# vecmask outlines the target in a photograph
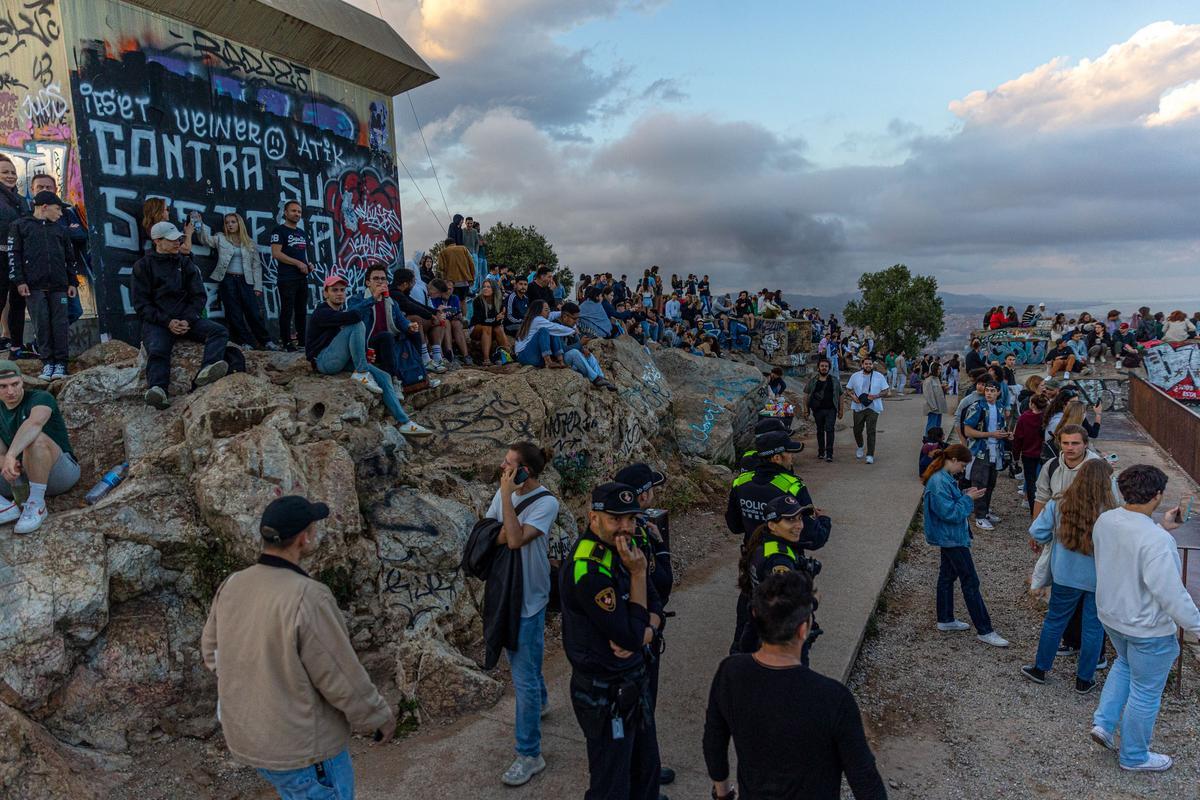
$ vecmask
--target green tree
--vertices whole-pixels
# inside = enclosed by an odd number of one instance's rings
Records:
[[[533,226],[519,226],[512,223],[497,222],[483,235],[487,245],[487,256],[489,264],[497,265],[502,264],[507,265],[517,274],[533,270],[541,262],[552,268],[559,267],[559,259],[550,242]]]
[[[937,294],[937,279],[931,276],[912,275],[906,265],[898,264],[879,272],[865,273],[859,278],[858,287],[862,295],[861,300],[851,300],[844,308],[844,319],[847,324],[859,328],[869,325],[873,328],[878,342],[886,349],[902,350],[911,356],[917,354],[923,347],[939,338],[944,329],[944,311],[942,298]]]

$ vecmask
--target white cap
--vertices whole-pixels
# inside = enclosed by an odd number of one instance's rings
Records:
[[[172,241],[180,239],[183,235],[181,231],[173,224],[167,221],[160,221],[152,226],[150,233],[151,239],[164,239]]]

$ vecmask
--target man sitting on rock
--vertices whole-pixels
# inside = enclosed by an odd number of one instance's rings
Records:
[[[324,279],[324,302],[314,310],[306,328],[305,348],[307,358],[315,370],[326,375],[338,374],[353,365],[351,380],[363,386],[373,393],[381,395],[385,407],[398,424],[398,431],[407,436],[428,436],[432,432],[412,421],[400,405],[389,375],[368,362],[366,354],[366,329],[359,314],[344,309],[347,281],[343,276],[333,273]]]
[[[45,496],[65,493],[74,487],[80,478],[80,468],[74,457],[64,420],[53,395],[41,388],[26,392],[19,367],[13,361],[3,360],[0,364],[0,458],[0,524],[16,521],[15,534],[28,534],[39,528],[48,516]],[[14,485],[26,484],[28,497],[22,509],[14,499]]]
[[[606,379],[597,359],[588,346],[593,337],[574,334],[563,337],[563,359],[565,364],[589,380],[594,386],[616,392],[618,387]],[[550,319],[568,327],[575,328],[579,321],[580,307],[574,303],[568,302],[563,304],[561,312],[551,312]]]
[[[367,328],[367,347],[377,352],[376,363],[402,386],[414,386],[413,392],[420,387],[441,385],[438,379],[429,379],[419,356],[423,341],[420,324],[409,321],[396,302],[390,297],[387,268],[381,265],[368,267],[365,278],[365,294],[349,302],[347,307],[359,314]]]
[[[190,255],[180,253],[183,235],[173,223],[162,221],[153,225],[150,232],[154,250],[136,262],[132,269],[131,287],[132,303],[141,325],[141,335],[147,354],[147,382],[149,387],[144,396],[146,403],[161,410],[168,407],[171,353],[176,339],[184,339],[204,344],[203,364],[193,382],[198,387],[214,382],[227,374],[228,364],[224,359],[229,334],[222,325],[202,317],[208,299],[201,276]]]

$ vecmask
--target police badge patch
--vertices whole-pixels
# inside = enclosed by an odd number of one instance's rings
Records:
[[[599,607],[608,612],[614,611],[616,606],[616,595],[613,587],[607,587],[595,595],[595,602]]]

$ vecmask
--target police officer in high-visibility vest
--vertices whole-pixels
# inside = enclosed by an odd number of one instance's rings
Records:
[[[750,540],[739,564],[739,590],[749,598],[760,582],[773,572],[804,571],[813,579],[820,571],[820,562],[805,555],[805,549],[817,549],[812,544],[814,531],[822,544],[827,540],[832,521],[821,509],[803,505],[792,495],[784,495],[768,502],[764,515],[766,522],[757,528]],[[751,653],[758,649],[760,642],[754,624],[746,624],[739,645],[740,652]],[[802,665],[807,666],[811,644],[820,631],[814,616],[812,628],[801,652]]]
[[[788,427],[780,417],[760,417],[754,425],[754,437],[771,432],[789,432]],[[740,470],[751,470],[760,465],[761,459],[753,446],[738,457],[736,466]]]
[[[669,600],[673,582],[673,575],[669,545],[666,533],[643,512],[637,515],[633,541],[646,556],[649,570],[648,605],[652,620],[659,619],[654,640],[651,644],[647,667],[650,683],[652,709],[656,710],[661,659],[664,648],[665,608]],[[638,494],[637,501],[644,510],[651,510],[654,502],[655,488],[665,483],[667,476],[640,462],[626,467],[616,473],[613,480],[631,486]],[[675,778],[674,770],[664,766],[660,773],[660,784],[671,784]]]
[[[776,431],[755,436],[756,466],[742,471],[734,478],[725,513],[725,520],[730,531],[743,536],[743,548],[755,530],[766,521],[764,516],[767,503],[778,497],[794,496],[802,506],[813,506],[813,501],[804,483],[791,472],[794,454],[803,450],[803,443],[791,439],[788,433]],[[749,596],[742,592],[739,596],[734,637],[729,652],[738,653],[739,642],[749,617]],[[820,530],[815,527],[811,531],[812,549],[822,546],[829,535],[827,530],[820,539]]]
[[[632,541],[640,507],[634,487],[611,481],[593,489],[587,525],[559,572],[564,649],[572,666],[571,699],[576,717],[586,738],[590,780],[584,800],[659,800],[660,762],[646,666],[647,649],[656,634],[648,602],[648,566],[646,556]]]

